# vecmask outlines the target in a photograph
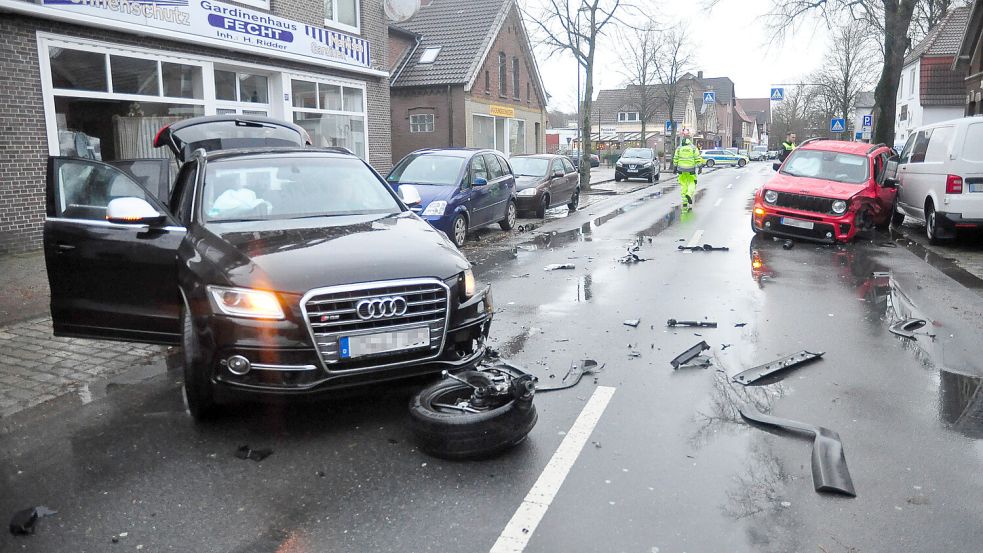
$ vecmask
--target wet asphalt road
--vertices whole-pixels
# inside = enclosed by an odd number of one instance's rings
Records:
[[[680,215],[675,192],[654,196],[659,187],[612,199],[503,242],[466,247],[482,280],[492,283],[498,310],[492,332],[501,355],[529,368],[547,387],[562,377],[573,359],[593,358],[607,366],[574,389],[537,396],[540,421],[523,445],[501,457],[484,462],[446,462],[415,450],[406,425],[406,404],[414,383],[350,398],[304,404],[239,405],[217,424],[197,429],[183,410],[179,371],[160,364],[137,369],[93,391],[90,403],[69,397],[0,422],[0,515],[37,504],[59,510],[26,539],[0,534],[0,551],[78,552],[135,551],[320,552],[339,551],[489,551],[598,386],[614,387],[614,394],[538,527],[527,532],[526,552],[979,551],[982,541],[983,391],[979,390],[983,301],[969,276],[960,283],[885,235],[838,248],[798,243],[790,251],[770,239],[753,238],[748,222],[751,192],[771,173],[767,164],[703,174],[696,211]],[[745,403],[780,416],[829,427],[840,434],[858,498],[815,493],[810,466],[811,439],[746,425],[735,409]],[[801,349],[827,352],[822,360],[790,372],[779,382],[747,389],[728,384],[728,375]],[[711,344],[712,367],[672,370],[668,360],[702,339]],[[888,324],[911,313],[932,321],[913,342],[889,334]],[[713,320],[717,329],[666,330],[667,318]],[[232,455],[241,444],[275,450],[259,464]],[[729,252],[680,253],[678,244],[729,246]],[[625,266],[615,260],[635,243],[644,262]],[[574,270],[543,271],[551,263],[574,263]],[[641,318],[637,329],[621,322]]]

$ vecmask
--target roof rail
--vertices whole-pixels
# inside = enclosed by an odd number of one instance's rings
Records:
[[[815,138],[810,138],[804,141],[797,146],[801,147],[810,143],[818,141],[827,140],[829,140],[828,139],[820,137],[813,137]]]

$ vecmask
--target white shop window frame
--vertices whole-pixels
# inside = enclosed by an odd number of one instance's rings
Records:
[[[370,126],[370,120],[368,112],[368,94],[365,82],[308,73],[286,72],[282,75],[283,96],[283,113],[282,118],[290,122],[294,121],[293,116],[295,112],[306,113],[349,116],[359,116],[363,118],[365,133],[365,161],[369,162],[371,157]],[[356,112],[315,108],[298,108],[293,106],[292,91],[292,85],[291,81],[295,79],[329,85],[360,89],[362,93],[362,112]]]
[[[258,112],[263,111],[265,116],[270,116],[277,92],[272,85],[274,75],[265,71],[247,71],[241,66],[224,63],[214,63],[211,75],[214,83],[214,74],[215,70],[231,72],[237,76],[235,82],[237,101],[215,99],[215,110],[233,110],[238,114],[251,111]],[[240,88],[241,82],[239,78],[239,74],[246,74],[266,77],[268,89],[268,103],[251,102],[243,101]]]
[[[355,13],[356,25],[354,26],[339,22],[335,19],[324,18],[324,25],[327,27],[360,35],[361,33],[361,0],[354,0],[355,6]],[[337,19],[338,9],[337,1],[332,3],[333,9],[333,16]],[[321,4],[323,12],[324,5],[324,1],[322,0]]]

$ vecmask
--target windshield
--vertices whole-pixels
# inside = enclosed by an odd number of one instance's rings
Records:
[[[446,185],[455,185],[459,183],[461,168],[465,161],[463,157],[426,154],[420,155],[412,155],[406,158],[392,170],[386,179],[392,183],[404,183]]]
[[[785,163],[781,172],[790,176],[807,177],[854,184],[861,184],[866,182],[869,177],[868,161],[866,156],[817,150],[804,150],[798,149],[793,152]]]
[[[267,157],[261,159],[239,160],[221,160],[208,163],[202,195],[202,210],[204,221],[209,223],[253,220],[274,220],[349,215],[398,213],[402,210],[391,192],[361,160],[350,158],[328,157]]]
[[[549,166],[550,160],[545,158],[523,157],[511,157],[508,162],[512,165],[513,173],[517,176],[533,176],[537,177],[546,175]]]
[[[653,157],[651,149],[643,148],[629,148],[624,152],[622,157],[631,158],[652,159]]]

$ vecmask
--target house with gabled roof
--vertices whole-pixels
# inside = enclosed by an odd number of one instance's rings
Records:
[[[692,94],[683,82],[673,108],[673,113],[670,117],[663,85],[648,85],[647,102],[643,101],[644,96],[639,85],[629,85],[620,89],[605,89],[600,91],[592,106],[592,142],[608,145],[616,149],[641,146],[652,147],[663,153],[666,148],[665,139],[672,134],[666,131],[666,122],[673,120],[678,132],[684,129],[692,130],[696,127],[697,113]],[[641,138],[641,122],[644,117],[646,124],[646,137]]]
[[[494,148],[507,155],[543,152],[545,148],[546,110],[547,96],[524,24],[515,0],[428,0],[412,18],[390,28],[390,58],[394,67],[390,84],[392,124],[392,154],[394,163],[410,152],[423,148],[462,147]]]
[[[906,57],[897,94],[896,137],[895,146],[903,146],[910,134],[919,126],[960,117],[964,114],[966,93],[964,81],[966,69],[962,67],[953,67],[968,25],[970,7],[959,7],[951,10]]]
[[[970,116],[983,114],[983,0],[974,0],[968,19],[968,25],[962,40],[952,69],[961,70],[967,73],[964,80],[965,92],[965,115]]]

